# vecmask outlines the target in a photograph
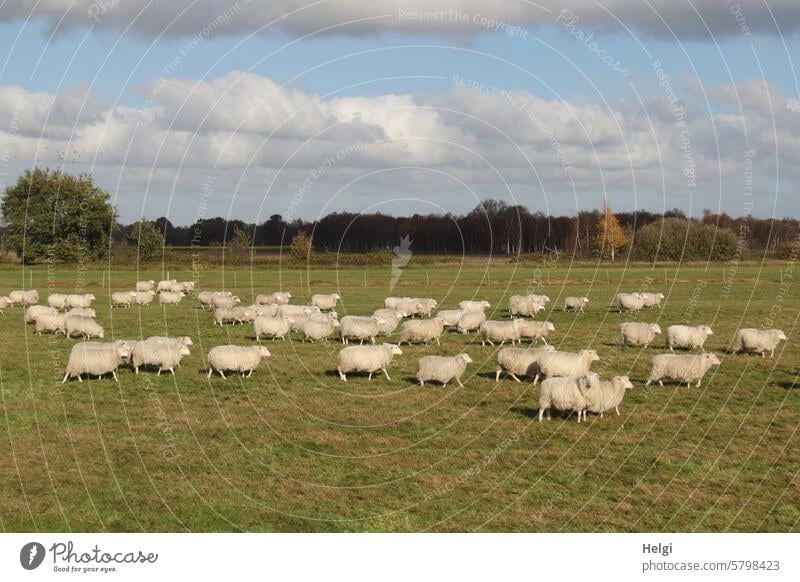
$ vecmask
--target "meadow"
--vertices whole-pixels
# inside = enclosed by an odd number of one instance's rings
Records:
[[[408,263],[391,291],[391,267],[293,268],[266,267],[206,268],[195,274],[199,290],[229,288],[249,304],[255,294],[282,289],[293,293],[293,303],[305,303],[312,292],[340,292],[339,315],[372,313],[388,294],[433,297],[446,309],[469,297],[490,300],[495,318],[505,318],[508,296],[528,292],[546,293],[552,300],[544,316],[557,326],[550,340],[560,349],[596,348],[602,360],[593,367],[604,376],[628,374],[635,385],[621,405],[621,415],[590,416],[587,424],[564,418],[538,423],[538,387],[494,378],[497,347],[482,347],[477,336],[448,333],[440,346],[405,346],[390,368],[391,380],[353,376],[344,384],[334,374],[339,343],[265,342],[273,354],[250,378],[206,379],[204,354],[216,344],[254,344],[252,326],[212,326],[211,312],[201,310],[191,296],[177,306],[109,309],[109,292],[132,288],[136,279],[162,279],[161,266],[142,272],[117,268],[105,275],[95,267],[0,267],[0,294],[33,282],[45,304],[48,292],[75,292],[77,285],[96,295],[97,318],[109,339],[138,339],[153,335],[191,335],[195,345],[175,377],[122,370],[119,383],[106,379],[60,384],[70,349],[78,340],[34,335],[18,305],[0,316],[0,525],[3,531],[583,531],[798,531],[800,527],[800,406],[798,333],[798,271],[792,263],[700,264],[642,265],[532,262],[516,264],[470,259],[446,264]],[[618,323],[630,320],[711,325],[715,331],[705,348],[722,355],[722,365],[709,372],[700,388],[644,386],[652,355],[663,352],[662,344],[646,349],[617,347]],[[454,354],[464,350],[473,358],[463,388],[415,384],[417,360],[423,354]],[[729,354],[725,350],[739,327],[781,327],[789,337],[772,359]],[[666,294],[665,307],[633,316],[608,310],[616,292],[645,289]],[[581,294],[591,298],[585,314],[562,313],[563,298]],[[181,281],[194,278],[187,266],[173,266],[169,275]]]

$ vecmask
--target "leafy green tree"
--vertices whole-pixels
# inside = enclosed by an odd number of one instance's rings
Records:
[[[127,227],[127,240],[138,249],[138,257],[140,262],[146,262],[154,259],[163,253],[165,242],[164,236],[156,227],[153,222],[146,220],[141,220],[132,224]]]
[[[665,218],[642,227],[636,231],[633,247],[634,255],[638,258],[654,261],[679,261],[698,260],[725,261],[733,258],[739,245],[735,233],[729,229],[706,224],[694,219],[678,218]]]
[[[110,204],[108,194],[93,183],[90,175],[71,175],[58,170],[36,168],[24,172],[13,186],[7,187],[0,205],[5,233],[3,248],[16,253],[24,263],[29,264],[51,260],[55,262],[72,262],[102,259],[108,254],[110,234],[117,216],[115,208]]]

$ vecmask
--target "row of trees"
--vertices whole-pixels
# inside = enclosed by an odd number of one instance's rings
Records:
[[[13,252],[25,263],[97,260],[107,256],[112,245],[134,246],[140,260],[150,260],[162,254],[164,246],[219,246],[248,249],[252,246],[286,246],[302,232],[315,251],[355,253],[390,250],[404,237],[410,237],[414,253],[447,254],[507,254],[559,252],[580,257],[601,256],[613,260],[622,255],[649,260],[726,260],[749,249],[775,251],[799,238],[800,224],[796,219],[768,220],[746,216],[738,218],[706,211],[700,220],[688,219],[679,209],[659,214],[642,211],[613,213],[607,205],[601,210],[579,212],[578,216],[550,216],[496,200],[486,200],[465,215],[435,214],[395,217],[381,214],[333,213],[313,222],[298,220],[287,222],[276,213],[260,224],[218,218],[205,219],[188,226],[175,226],[165,217],[153,221],[141,220],[129,226],[120,225],[108,194],[94,184],[90,176],[74,176],[58,171],[37,168],[26,172],[4,193],[1,209],[0,241],[5,252]]]

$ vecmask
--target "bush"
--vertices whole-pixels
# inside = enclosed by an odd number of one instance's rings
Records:
[[[304,263],[310,261],[312,253],[312,239],[303,232],[298,232],[292,239],[290,247],[290,256],[292,261],[298,263]]]
[[[667,218],[652,223],[636,231],[633,241],[633,253],[636,258],[652,261],[681,261],[700,260],[723,261],[732,259],[738,251],[744,252],[744,248],[739,248],[739,243],[734,232],[726,228],[718,228],[693,219],[677,218]]]
[[[146,262],[161,256],[164,249],[164,238],[152,222],[146,220],[142,220],[127,227],[127,240],[138,250],[138,260],[141,262]]]

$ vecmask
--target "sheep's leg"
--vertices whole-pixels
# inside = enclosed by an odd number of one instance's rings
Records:
[[[69,375],[68,371],[67,374],[66,372],[62,381],[62,383],[63,385],[66,381]]]
[[[115,381],[119,381],[115,370],[112,370],[112,375]]]
[[[211,379],[210,378],[213,372],[213,368],[209,367],[209,370],[207,375],[207,379]]]
[[[248,378],[251,377],[252,373],[253,373],[253,369],[250,369],[246,377]]]
[[[218,371],[220,375],[223,379],[227,379],[226,378],[224,374],[223,370],[219,369],[221,370],[218,370]]]
[[[663,387],[664,385],[662,380],[659,380],[659,386]]]
[[[372,345],[375,345],[375,338],[374,336],[370,338],[371,340]]]
[[[521,381],[513,372],[509,374],[516,382],[521,383]]]
[[[697,384],[696,382],[696,387],[700,387],[701,383],[701,379],[698,379]]]
[[[80,374],[77,376],[79,381],[80,382],[82,383],[82,378]]]
[[[499,366],[496,370],[496,382],[499,382],[501,372],[501,368]]]
[[[620,414],[618,407],[619,406],[615,406],[615,410],[618,417]]]
[[[539,412],[539,421],[540,423],[543,419],[543,417],[545,410],[545,409],[540,407]]]
[[[388,381],[391,381],[391,379],[386,368],[384,367],[383,366],[382,370],[384,373]]]
[[[538,381],[540,376],[539,373],[537,373],[534,378],[533,385],[537,385]]]
[[[424,386],[424,380],[420,380],[420,386]]]
[[[549,345],[545,337],[541,337],[542,340],[545,345]]]
[[[175,376],[175,373],[173,368],[169,368],[169,371],[173,374],[171,375]]]
[[[340,367],[337,367],[337,371],[341,380],[346,382],[347,381],[346,376],[342,371]]]
[[[653,380],[649,378],[647,381],[646,380],[645,386],[649,386]]]
[[[440,346],[441,345],[440,342],[439,338],[437,336],[436,341],[437,346]]]
[[[465,387],[461,381],[460,378],[456,378],[457,381],[460,387],[464,388]]]
[[[368,375],[368,381],[371,381],[373,372],[369,372]]]

